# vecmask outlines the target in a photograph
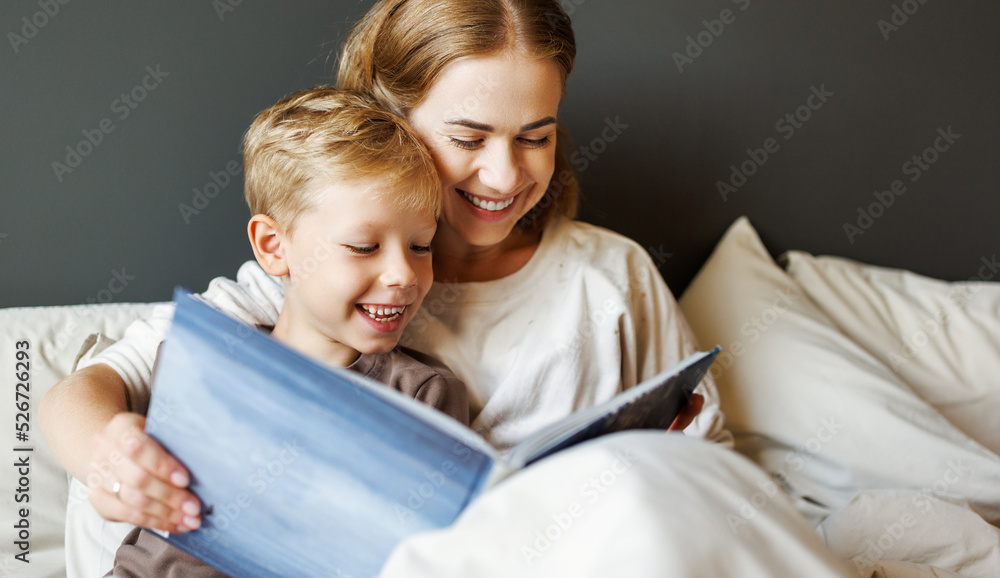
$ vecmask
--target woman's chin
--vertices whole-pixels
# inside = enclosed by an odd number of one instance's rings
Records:
[[[473,247],[486,248],[502,244],[510,237],[517,221],[513,219],[509,221],[497,221],[485,223],[481,222],[463,222],[452,228],[457,235],[466,244]]]
[[[520,198],[502,211],[489,211],[476,207],[463,198],[460,202],[444,209],[439,227],[439,236],[447,228],[451,234],[466,245],[481,248],[496,246],[508,240],[515,229],[517,223],[526,211]]]
[[[503,243],[510,235],[517,222],[516,215],[510,215],[507,219],[497,220],[484,220],[468,214],[458,215],[450,215],[446,213],[442,216],[442,220],[439,224],[439,237],[443,232],[456,241],[475,247],[489,247]]]

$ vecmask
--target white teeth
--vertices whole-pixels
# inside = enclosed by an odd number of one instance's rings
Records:
[[[379,322],[387,323],[396,320],[400,314],[404,312],[406,306],[400,307],[383,307],[364,305],[363,304],[359,306],[369,317]]]
[[[514,201],[514,196],[504,201],[497,202],[495,201],[486,201],[467,192],[462,191],[463,195],[475,206],[488,211],[499,211],[505,209]]]

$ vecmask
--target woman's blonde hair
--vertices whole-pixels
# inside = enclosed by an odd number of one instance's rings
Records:
[[[569,18],[557,0],[380,0],[364,17],[353,30],[345,45],[340,59],[337,83],[339,87],[369,95],[386,108],[405,118],[421,102],[446,66],[460,57],[485,56],[512,49],[534,58],[551,59],[561,72],[563,90],[575,59],[575,41]],[[555,154],[555,170],[545,196],[518,224],[522,230],[540,230],[553,215],[575,216],[578,192],[578,186],[565,151],[569,136],[560,123]]]
[[[431,210],[437,216],[440,208],[441,184],[427,149],[405,121],[396,115],[386,111],[364,96],[330,87],[318,86],[287,96],[257,116],[243,138],[246,199],[252,214],[267,214],[290,236],[296,219],[318,201],[315,188],[331,182],[376,178],[379,184],[371,190],[373,197],[413,211]]]

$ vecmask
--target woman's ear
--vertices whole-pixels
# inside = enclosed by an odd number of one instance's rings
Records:
[[[248,235],[256,259],[264,271],[275,277],[282,277],[289,274],[289,269],[283,248],[286,238],[272,218],[263,214],[256,214],[251,217],[248,224]]]

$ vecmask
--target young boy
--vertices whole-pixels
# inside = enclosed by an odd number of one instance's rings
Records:
[[[468,425],[468,402],[465,387],[446,367],[430,357],[397,347],[402,331],[415,314],[433,281],[430,248],[440,202],[440,184],[429,154],[412,131],[396,116],[378,109],[361,97],[331,88],[317,87],[286,97],[257,117],[244,138],[245,193],[252,215],[247,230],[257,262],[270,275],[281,278],[285,286],[285,300],[271,333],[273,337],[322,362],[356,371],[431,405]],[[146,531],[137,529],[126,537],[115,557],[114,576],[213,576],[222,574]],[[124,479],[114,485],[111,498],[134,505],[159,498],[154,489],[131,486]],[[174,531],[198,528],[200,520],[186,503],[182,519]],[[149,437],[142,436],[143,444],[156,444]],[[168,510],[164,519],[180,519]]]

